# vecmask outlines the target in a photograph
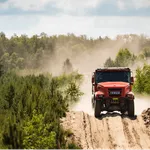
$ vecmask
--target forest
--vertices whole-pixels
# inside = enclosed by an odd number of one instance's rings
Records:
[[[0,90],[1,95],[0,96],[1,110],[0,116],[1,138],[1,148],[8,148],[31,149],[42,148],[47,149],[54,148],[68,148],[69,145],[66,147],[65,138],[67,135],[67,131],[63,131],[60,125],[60,118],[65,117],[65,114],[68,110],[68,106],[74,102],[78,101],[82,94],[79,89],[79,85],[82,79],[82,75],[78,74],[75,72],[71,74],[67,75],[62,75],[58,77],[53,77],[49,74],[34,76],[36,75],[20,76],[16,73],[11,71],[6,73],[1,76],[0,81],[1,85]]]
[[[69,111],[69,106],[77,102],[83,94],[80,88],[84,77],[78,70],[74,69],[74,63],[80,56],[97,52],[103,53],[105,49],[109,49],[109,54],[101,65],[107,67],[122,67],[127,66],[135,69],[135,78],[134,91],[141,94],[145,93],[150,95],[150,66],[149,62],[150,58],[150,38],[143,35],[136,35],[132,34],[128,35],[118,35],[115,39],[111,39],[108,37],[100,37],[96,39],[88,38],[84,35],[76,36],[74,34],[49,36],[44,33],[30,37],[26,35],[17,36],[15,33],[11,38],[7,38],[2,31],[0,34],[0,105],[0,148],[25,149],[51,149],[78,148],[74,142],[70,143],[66,142],[66,137],[70,135],[70,131],[64,131],[60,124],[61,118],[65,116],[67,111]],[[111,54],[113,53],[112,46],[115,51],[115,57],[111,58]]]
[[[126,55],[124,59],[128,59],[127,57],[133,57],[129,59],[135,60],[136,55],[140,60],[140,58],[144,60],[150,58],[150,38],[143,35],[133,35],[135,34],[127,35],[118,35],[115,39],[111,39],[108,37],[103,37],[105,38],[100,37],[96,39],[88,38],[84,35],[78,36],[73,35],[75,34],[61,35],[57,35],[49,36],[43,32],[39,35],[33,35],[31,38],[26,35],[17,36],[15,33],[11,38],[7,38],[3,32],[0,33],[0,62],[3,66],[3,71],[14,69],[39,69],[46,72],[48,67],[51,72],[51,69],[55,63],[59,63],[60,59],[62,64],[68,57],[72,62],[82,54],[86,57],[86,54],[93,55],[95,51],[99,51],[102,53],[108,49],[108,53],[106,59],[110,57],[114,53],[115,55],[122,55]],[[118,57],[115,63],[120,63],[119,56]],[[121,49],[126,49],[129,51],[123,51],[117,52]],[[107,60],[111,62],[111,59]],[[129,56],[131,52],[131,56]],[[115,64],[118,65],[120,64]]]

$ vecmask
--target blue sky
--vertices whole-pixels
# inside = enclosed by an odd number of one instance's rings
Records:
[[[30,36],[34,34],[39,34],[43,32],[47,33],[48,35],[73,33],[77,35],[85,34],[90,37],[107,36],[113,37],[119,34],[126,34],[130,33],[143,34],[150,36],[150,0],[0,0],[0,21],[1,19],[0,27],[0,31],[2,31],[9,37],[15,33],[19,35],[22,34],[26,34]]]

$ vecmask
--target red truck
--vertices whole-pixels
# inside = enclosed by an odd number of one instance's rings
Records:
[[[133,117],[134,115],[134,94],[132,91],[132,87],[134,80],[133,76],[132,78],[132,73],[130,69],[125,67],[112,67],[108,68],[101,68],[97,69],[93,72],[92,79],[92,104],[94,108],[94,113],[95,117],[100,117],[101,112],[104,111],[112,112],[115,111],[119,111],[123,114],[127,112],[128,114],[128,116]]]

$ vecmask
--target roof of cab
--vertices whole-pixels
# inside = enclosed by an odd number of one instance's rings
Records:
[[[105,70],[103,71],[112,70],[119,70],[130,71],[130,68],[126,67],[103,67],[101,68],[97,68],[96,71],[100,71]]]

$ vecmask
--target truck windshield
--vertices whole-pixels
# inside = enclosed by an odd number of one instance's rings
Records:
[[[96,74],[95,81],[96,83],[103,82],[109,82],[113,81],[111,82],[115,81],[128,82],[130,83],[130,79],[131,73],[126,71],[118,71],[114,72],[116,71],[110,72],[106,71],[108,72],[103,72],[97,71]]]

